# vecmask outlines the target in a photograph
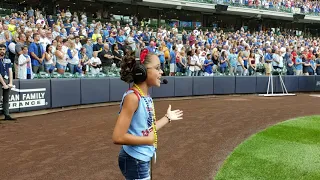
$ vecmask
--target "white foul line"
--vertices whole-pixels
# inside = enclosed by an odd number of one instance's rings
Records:
[[[46,91],[46,88],[42,88],[32,89],[21,89],[13,88],[10,90],[18,92],[33,92],[42,91]]]
[[[320,97],[320,95],[315,95],[317,94],[313,95],[309,95],[312,97]]]

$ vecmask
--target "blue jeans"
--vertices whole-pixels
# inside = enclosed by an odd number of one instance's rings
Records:
[[[127,154],[123,149],[124,148],[121,148],[118,159],[119,167],[122,173],[126,180],[150,180],[150,162],[147,162],[136,159]]]
[[[66,70],[66,66],[64,66],[60,64],[57,62],[56,65],[57,69],[61,69]]]
[[[192,71],[188,70],[188,76],[198,76],[198,71]]]
[[[220,67],[220,73],[222,73],[222,74],[226,72],[226,67]]]
[[[78,65],[71,64],[69,63],[68,65],[70,73],[73,74],[74,74],[78,71],[76,69]]]

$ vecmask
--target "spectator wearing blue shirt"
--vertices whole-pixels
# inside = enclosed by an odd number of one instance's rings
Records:
[[[174,76],[175,75],[175,71],[176,67],[175,68],[176,64],[176,46],[172,46],[172,51],[170,51],[170,76]]]
[[[122,31],[121,30],[119,34],[116,38],[116,43],[117,41],[118,47],[119,49],[124,51],[123,46],[124,48],[125,43],[124,42],[125,39],[123,37],[124,32]]]
[[[34,11],[31,6],[30,9],[27,11],[28,17],[29,18],[34,16]]]
[[[91,59],[93,55],[93,45],[91,43],[91,39],[90,38],[86,38],[85,40],[85,44],[83,46],[86,50],[86,55],[87,55],[89,59]]]
[[[53,19],[52,15],[49,15],[49,17],[47,19],[49,27],[52,28],[54,23],[54,19]]]
[[[16,120],[10,116],[9,111],[9,96],[10,90],[13,86],[13,75],[11,61],[10,59],[5,58],[6,51],[6,47],[4,44],[0,44],[0,85],[2,86],[3,106],[2,104],[3,110],[3,115],[5,116],[4,120]]]
[[[34,40],[35,41],[31,43],[28,50],[31,58],[32,68],[32,70],[34,74],[38,74],[39,72],[44,71],[44,65],[43,61],[45,57],[45,52],[42,45],[40,43],[40,35],[37,33],[36,32],[33,36]]]
[[[204,62],[204,76],[213,76],[213,71],[212,69],[214,64],[213,62],[210,54],[207,54],[206,60]]]
[[[302,66],[302,61],[301,57],[297,56],[295,64],[296,71],[296,75],[301,76],[303,74],[302,71],[303,67]]]
[[[229,62],[231,67],[230,66],[230,71],[228,71],[232,74],[230,75],[234,75],[236,73],[237,61],[237,55],[235,54],[236,50],[237,49],[233,48],[230,50],[230,53],[228,57]]]
[[[292,60],[293,59],[293,55],[291,53],[288,59],[287,57],[286,63],[287,73],[287,75],[294,75],[294,64]]]
[[[147,33],[143,34],[143,41],[147,47],[148,45],[149,47],[150,38],[149,33],[145,32]]]
[[[272,52],[270,48],[267,48],[266,50],[265,61],[266,65],[265,63],[266,73],[267,76],[270,75],[272,69],[272,65],[273,59]]]
[[[71,24],[69,19],[67,19],[65,24],[64,25],[65,28],[67,32],[67,35],[71,34],[70,33],[71,27],[72,29],[72,24]]]
[[[109,30],[108,32],[107,27],[106,27],[101,31],[103,32],[102,37],[103,37],[103,41],[104,41],[108,38],[106,37],[109,37]]]
[[[152,40],[147,48],[149,52],[155,53],[156,51],[154,40],[153,42]]]
[[[159,50],[158,48],[157,53],[158,54],[161,66],[161,70],[164,71],[165,58],[163,48],[162,46],[159,46]]]
[[[168,40],[168,43],[167,41],[166,45],[169,50],[172,49],[173,51],[172,46],[172,44],[170,40]]]

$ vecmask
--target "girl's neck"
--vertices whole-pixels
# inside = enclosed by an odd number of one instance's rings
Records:
[[[140,89],[144,95],[145,96],[149,95],[148,94],[148,87],[146,83],[142,83],[140,84],[136,84]]]

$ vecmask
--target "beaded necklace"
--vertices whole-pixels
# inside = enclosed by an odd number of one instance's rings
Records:
[[[155,124],[156,118],[154,104],[152,100],[152,111],[153,111],[151,115],[151,111],[149,111],[148,111],[150,119],[151,117],[152,119],[152,126],[155,140],[154,141],[154,146],[156,150],[157,148],[157,140],[158,140],[156,127]],[[141,96],[145,96],[144,94],[138,85],[134,84],[134,86],[138,91]],[[148,109],[150,110],[150,108],[148,100],[146,98],[142,98],[145,102],[147,106]]]

